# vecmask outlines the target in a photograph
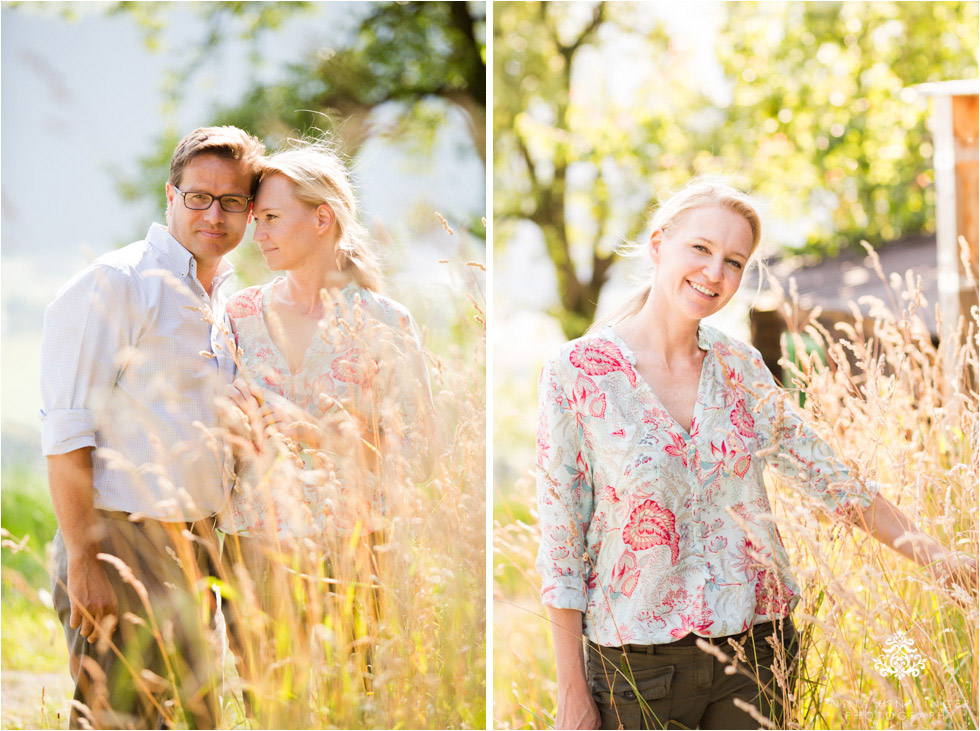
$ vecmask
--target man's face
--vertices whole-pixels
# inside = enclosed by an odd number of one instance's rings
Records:
[[[191,210],[186,207],[183,198],[168,181],[166,188],[168,207],[168,230],[182,245],[192,253],[201,265],[208,266],[216,264],[221,257],[235,248],[242,240],[245,230],[251,219],[251,208],[244,212],[232,213],[223,210],[216,197],[226,195],[236,195],[248,197],[251,191],[251,179],[246,167],[239,162],[208,154],[200,154],[191,159],[185,166],[178,187],[183,194],[204,193],[216,196],[208,210]]]

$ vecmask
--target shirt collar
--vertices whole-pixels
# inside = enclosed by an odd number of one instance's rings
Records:
[[[147,243],[162,256],[162,261],[166,268],[183,278],[189,276],[192,270],[193,254],[188,250],[161,224],[153,223],[149,229],[146,238]],[[226,259],[222,258],[212,284],[212,291],[219,287],[234,272],[234,268]]]
[[[635,367],[636,365],[636,356],[629,347],[620,337],[616,332],[611,323],[606,323],[600,328],[596,334],[617,346],[624,357]],[[699,322],[698,333],[698,341],[699,349],[711,353],[712,336],[707,330],[707,326]]]

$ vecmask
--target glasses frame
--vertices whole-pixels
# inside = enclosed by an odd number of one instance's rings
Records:
[[[241,198],[242,196],[231,194],[216,196],[204,192],[188,191],[187,192],[179,190],[175,185],[172,185],[173,190],[177,193],[181,195],[184,205],[188,210],[201,211],[209,210],[216,199],[219,203],[219,205],[224,212],[231,213],[246,213],[249,209],[249,205],[253,200],[255,196],[250,196],[246,197],[246,207],[242,210],[230,210],[226,208],[224,199],[229,198]],[[186,196],[188,194],[208,196],[210,199],[207,205],[201,208],[193,208],[187,203]]]

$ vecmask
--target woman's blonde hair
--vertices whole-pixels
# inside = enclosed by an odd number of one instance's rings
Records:
[[[672,195],[656,209],[650,223],[651,230],[662,229],[666,235],[684,216],[695,209],[711,206],[719,206],[743,217],[750,226],[752,241],[750,256],[756,252],[761,239],[761,219],[754,201],[747,195],[722,179],[711,177],[697,177],[686,186]],[[644,282],[620,304],[612,314],[597,321],[589,328],[590,332],[603,325],[618,322],[639,312],[646,302],[652,288],[652,282],[647,275]],[[647,251],[647,241],[628,242],[619,252],[625,258],[637,258],[645,256]]]
[[[329,206],[334,215],[338,230],[335,252],[338,268],[352,278],[359,286],[377,292],[382,290],[383,280],[378,259],[370,246],[368,232],[358,219],[357,202],[348,168],[336,150],[327,140],[298,142],[292,147],[274,154],[266,160],[262,180],[274,174],[283,175],[294,184],[297,197],[303,202],[314,207],[324,204]]]

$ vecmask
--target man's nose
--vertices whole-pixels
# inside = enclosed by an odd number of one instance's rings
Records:
[[[206,221],[211,222],[217,222],[223,219],[224,213],[217,198],[215,198],[209,208],[205,210],[203,216]]]

